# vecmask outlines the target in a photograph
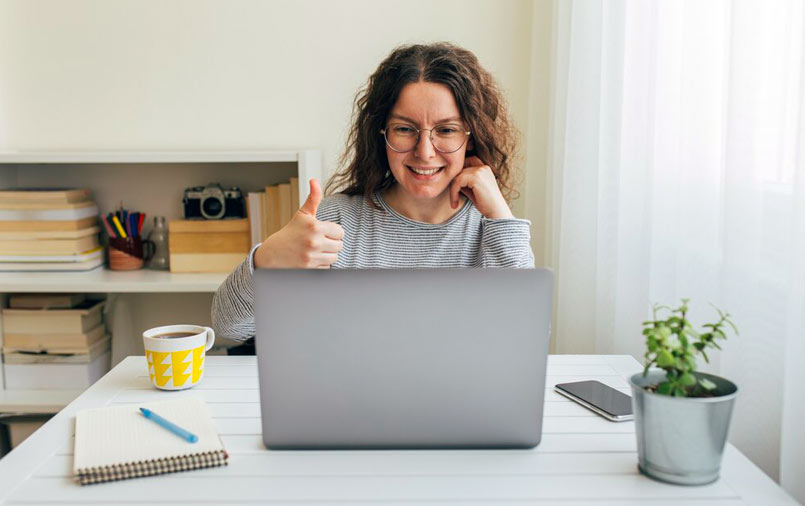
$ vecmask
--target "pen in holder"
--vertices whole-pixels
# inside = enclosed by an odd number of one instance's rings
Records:
[[[155,253],[155,243],[147,239],[143,240],[140,235],[145,217],[145,213],[133,212],[124,209],[121,201],[120,209],[101,217],[103,223],[109,236],[109,270],[135,270],[143,267],[144,261],[148,261]]]
[[[128,237],[124,238],[114,237],[109,237],[109,269],[114,270],[134,270],[142,268],[145,261],[149,260],[153,255],[155,250],[153,242],[138,236],[134,237]]]

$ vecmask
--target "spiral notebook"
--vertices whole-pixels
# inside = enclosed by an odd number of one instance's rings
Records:
[[[228,455],[215,428],[206,404],[198,397],[186,397],[169,401],[82,410],[76,416],[74,463],[74,473],[78,481],[84,485],[223,465],[227,464]],[[144,407],[198,436],[198,442],[190,443],[143,416],[139,411],[139,407]]]

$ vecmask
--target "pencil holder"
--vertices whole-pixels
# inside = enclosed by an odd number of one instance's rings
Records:
[[[145,261],[149,260],[154,253],[154,243],[148,239],[144,240],[139,237],[131,237],[123,238],[109,237],[109,270],[134,270],[142,268]]]

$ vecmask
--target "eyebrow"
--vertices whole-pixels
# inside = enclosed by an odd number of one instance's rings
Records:
[[[452,117],[444,119],[435,122],[436,126],[437,125],[450,122],[462,122],[461,118],[457,117]],[[404,120],[415,124],[418,123],[414,120],[405,116],[397,114],[391,114],[391,118],[394,118]]]

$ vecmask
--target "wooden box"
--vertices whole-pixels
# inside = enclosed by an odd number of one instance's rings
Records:
[[[248,219],[226,219],[224,220],[175,220],[169,222],[169,241],[170,271],[175,272],[229,272],[245,259],[251,248],[250,232]]]

